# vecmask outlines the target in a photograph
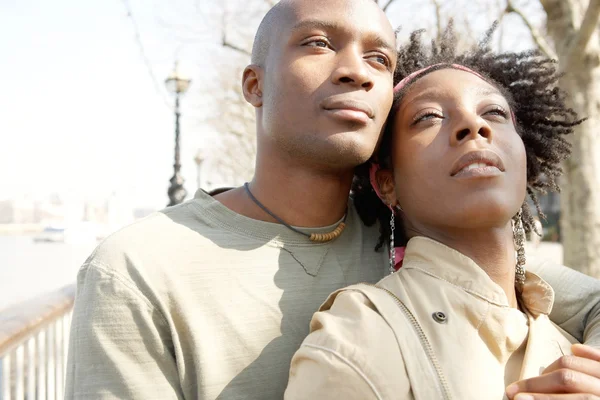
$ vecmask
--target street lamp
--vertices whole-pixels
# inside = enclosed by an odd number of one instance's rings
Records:
[[[184,94],[188,89],[191,83],[191,79],[185,78],[180,75],[176,61],[174,69],[170,76],[164,81],[168,91],[175,95],[175,143],[174,166],[174,174],[170,180],[170,186],[168,190],[168,196],[170,200],[168,206],[171,206],[182,203],[188,193],[183,186],[184,180],[180,173],[181,166],[180,157],[180,125],[179,121],[180,117],[180,96]]]

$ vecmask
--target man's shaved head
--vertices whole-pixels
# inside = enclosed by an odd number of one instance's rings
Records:
[[[278,28],[293,18],[293,3],[304,0],[281,0],[270,9],[264,17],[259,26],[254,39],[251,58],[252,64],[264,67],[264,65],[271,42],[272,38],[277,36]],[[371,1],[375,2],[375,0],[367,0]]]
[[[292,11],[289,3],[294,0],[282,0],[269,10],[259,25],[253,44],[251,60],[252,64],[253,64],[263,67],[270,46],[271,38],[275,36],[277,32],[277,28],[289,18]]]

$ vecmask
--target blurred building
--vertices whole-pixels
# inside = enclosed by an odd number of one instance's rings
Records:
[[[31,196],[26,195],[11,199],[0,201],[0,224],[36,224],[45,221],[54,221],[63,219],[64,213],[64,205],[57,196],[51,196],[50,199],[42,201],[35,199]]]

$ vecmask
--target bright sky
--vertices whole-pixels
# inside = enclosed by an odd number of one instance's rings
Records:
[[[174,116],[164,101],[173,101],[165,91],[163,81],[171,71],[176,54],[194,79],[190,91],[183,99],[182,157],[184,178],[190,195],[196,188],[196,169],[193,159],[199,147],[210,148],[216,137],[211,128],[201,122],[203,114],[209,114],[210,94],[207,83],[215,80],[215,58],[226,64],[229,60],[218,47],[218,38],[207,37],[209,21],[182,18],[193,14],[192,9],[207,0],[177,2],[130,0],[133,15],[139,27],[146,54],[158,82],[158,92],[142,58],[131,19],[127,15],[124,0],[0,0],[0,200],[29,193],[40,196],[56,193],[103,199],[115,190],[136,206],[162,208],[167,202],[166,192],[172,172],[174,136]],[[392,23],[397,26],[404,23],[404,35],[414,28],[415,21],[433,14],[423,8],[399,9],[396,4],[390,11]],[[530,41],[526,31],[522,30],[507,46]],[[180,38],[187,34],[198,41],[182,46]],[[178,23],[190,25],[195,32],[183,31]],[[417,27],[432,27],[431,22]]]
[[[159,208],[167,204],[166,191],[172,171],[174,138],[174,116],[163,100],[173,101],[166,93],[159,95],[143,61],[136,43],[133,26],[122,0],[83,1],[75,0],[1,0],[0,5],[0,178],[0,200],[28,193],[43,195],[55,192],[103,198],[115,190],[132,200],[135,205]],[[156,31],[143,31],[153,23],[155,7],[145,7],[133,0],[131,7],[142,32],[142,40],[151,52],[147,54],[163,92],[163,81],[172,69],[177,46]],[[184,118],[182,137],[183,155],[183,174],[190,194],[196,189],[196,172],[193,158],[198,148],[204,145],[206,127],[198,124],[199,111],[194,109],[195,119],[185,117],[192,98],[187,96],[182,99]],[[191,86],[198,90],[202,82],[193,81]],[[185,58],[185,51],[179,50],[180,58]]]

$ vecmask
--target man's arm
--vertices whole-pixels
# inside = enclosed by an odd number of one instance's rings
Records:
[[[588,276],[561,265],[535,259],[532,263],[528,263],[529,269],[541,277],[552,286],[555,292],[555,300],[553,309],[550,315],[550,319],[581,342],[594,347],[600,348],[600,280]]]
[[[65,399],[162,399],[183,399],[169,331],[164,317],[148,300],[130,280],[103,266],[95,264],[93,260],[82,267],[78,275],[77,292],[72,320],[66,382]]]

